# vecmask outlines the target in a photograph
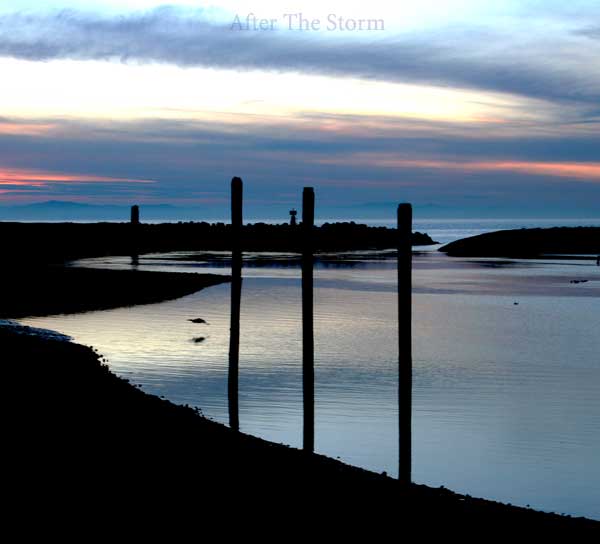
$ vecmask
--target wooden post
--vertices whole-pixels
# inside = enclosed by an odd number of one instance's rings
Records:
[[[232,254],[231,310],[230,333],[228,386],[229,418],[230,427],[235,431],[239,431],[239,402],[238,397],[240,320],[242,279],[242,229],[243,183],[239,177],[233,177],[231,184],[231,207],[232,219],[231,232]]]
[[[136,267],[139,265],[140,227],[140,214],[138,205],[133,205],[131,208],[130,223],[131,227],[131,262],[132,266]]]
[[[302,226],[302,323],[303,357],[303,449],[310,452],[314,452],[314,326],[313,275],[313,236],[315,197],[313,188],[305,187],[303,193]]]
[[[137,225],[140,223],[140,219],[139,206],[134,204],[131,208],[131,224],[133,225]]]
[[[412,205],[404,203],[399,205],[397,213],[398,241],[397,267],[398,271],[398,300],[399,382],[398,396],[399,410],[399,481],[404,484],[410,484],[411,480],[412,431],[411,427],[412,413]]]

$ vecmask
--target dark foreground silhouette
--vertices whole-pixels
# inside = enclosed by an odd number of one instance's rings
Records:
[[[472,257],[511,257],[532,258],[557,254],[578,254],[589,255],[594,261],[600,254],[600,227],[557,227],[544,229],[541,228],[499,231],[480,235],[456,241],[442,247],[439,251],[446,252],[449,256]]]
[[[203,418],[195,411],[144,393],[130,383],[113,375],[93,349],[63,341],[18,333],[0,326],[0,342],[5,378],[10,385],[10,416],[4,433],[9,459],[3,462],[10,467],[3,490],[29,506],[47,495],[53,496],[53,506],[79,504],[95,508],[108,496],[112,502],[126,499],[132,509],[148,503],[166,508],[180,501],[182,509],[192,499],[201,519],[201,508],[210,503],[231,513],[257,508],[282,508],[290,514],[299,515],[295,509],[307,504],[332,522],[342,521],[335,512],[361,511],[367,522],[391,528],[397,523],[423,528],[432,523],[463,533],[485,527],[531,528],[537,531],[591,531],[600,529],[600,523],[536,512],[457,495],[449,491],[418,486],[403,487],[391,478],[348,466],[334,460],[271,443],[232,431],[226,427]],[[357,520],[345,519],[346,529],[353,527]]]

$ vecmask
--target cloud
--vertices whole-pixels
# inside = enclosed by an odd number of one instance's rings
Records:
[[[239,124],[166,119],[114,123],[49,119],[39,121],[58,127],[46,135],[0,134],[0,171],[18,172],[10,180],[24,182],[9,187],[16,191],[37,189],[37,199],[78,199],[98,203],[109,202],[202,203],[210,200],[215,203],[213,212],[227,216],[228,181],[236,174],[245,179],[250,212],[261,206],[276,217],[285,217],[290,206],[295,206],[304,185],[316,186],[321,211],[339,206],[357,206],[365,202],[389,203],[408,199],[417,205],[428,203],[460,210],[478,205],[530,206],[540,210],[588,210],[585,214],[600,214],[600,166],[596,149],[600,148],[600,135],[562,134],[519,136],[498,135],[495,131],[467,131],[450,123],[434,123],[383,118],[369,124],[352,116],[333,116],[345,129],[335,133],[319,130],[318,117],[310,123],[263,124],[249,131],[241,118]],[[86,176],[105,181],[77,183]],[[129,183],[124,180],[152,180],[156,183]],[[46,183],[63,175],[64,182]],[[21,198],[31,201],[33,196],[25,194]]]
[[[286,71],[381,80],[391,82],[416,83],[508,93],[556,101],[576,101],[594,105],[600,98],[600,73],[589,69],[595,63],[600,50],[597,46],[579,47],[585,36],[572,33],[543,36],[507,30],[484,28],[463,28],[418,34],[409,33],[366,41],[365,37],[345,38],[278,31],[255,32],[231,30],[231,24],[217,24],[206,19],[202,11],[171,8],[160,8],[146,12],[117,16],[104,16],[72,11],[49,14],[12,14],[0,16],[0,55],[35,61],[46,61],[56,59],[105,60],[133,63],[167,63],[185,67],[209,67],[225,69]]]
[[[576,32],[576,34],[587,37],[593,39],[600,40],[600,26],[586,26],[588,27],[579,28]]]
[[[143,183],[141,184],[156,183],[152,180],[132,179],[82,174],[42,171],[38,170],[13,168],[4,168],[0,167],[0,186],[17,187],[45,187],[51,184],[60,183],[74,184],[105,183],[119,185],[117,184]]]
[[[466,173],[474,172],[478,173],[495,172],[521,173],[535,176],[539,175],[548,178],[563,178],[600,183],[600,163],[576,163],[572,162],[562,163],[550,160],[545,162],[509,160],[481,161],[466,158],[452,161],[447,160],[398,158],[381,153],[354,155],[350,161],[344,160],[345,164],[366,165],[373,165],[386,168],[407,169],[440,170],[445,172],[456,171]],[[323,159],[319,162],[326,164],[336,164],[336,159]]]

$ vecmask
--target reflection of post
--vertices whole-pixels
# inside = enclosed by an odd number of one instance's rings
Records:
[[[399,204],[397,213],[398,231],[398,315],[399,337],[399,393],[398,399],[399,405],[399,481],[408,485],[411,481],[411,465],[412,431],[411,427],[412,413],[412,206],[408,204]]]
[[[233,177],[231,185],[232,237],[231,235],[232,247],[231,316],[228,385],[229,413],[230,428],[239,432],[239,414],[238,391],[240,320],[242,277],[242,210],[243,188],[242,180],[238,177]]]
[[[313,288],[313,234],[315,197],[313,188],[305,187],[303,193],[302,228],[302,315],[303,323],[302,327],[303,345],[303,407],[304,411],[303,426],[303,449],[310,452],[314,451],[314,330],[313,321],[314,317]]]

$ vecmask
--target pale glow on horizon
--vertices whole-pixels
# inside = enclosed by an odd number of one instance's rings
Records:
[[[121,120],[160,117],[196,120],[219,120],[225,115],[242,114],[286,118],[310,112],[372,116],[391,116],[441,121],[499,123],[507,119],[534,118],[532,113],[524,115],[522,109],[511,113],[510,107],[525,104],[525,99],[505,95],[466,90],[291,73],[225,70],[201,68],[182,68],[161,64],[129,64],[95,61],[55,61],[42,63],[4,58],[0,60],[0,69],[3,74],[2,102],[0,115],[27,118],[99,118]],[[37,130],[32,124],[28,130]]]

